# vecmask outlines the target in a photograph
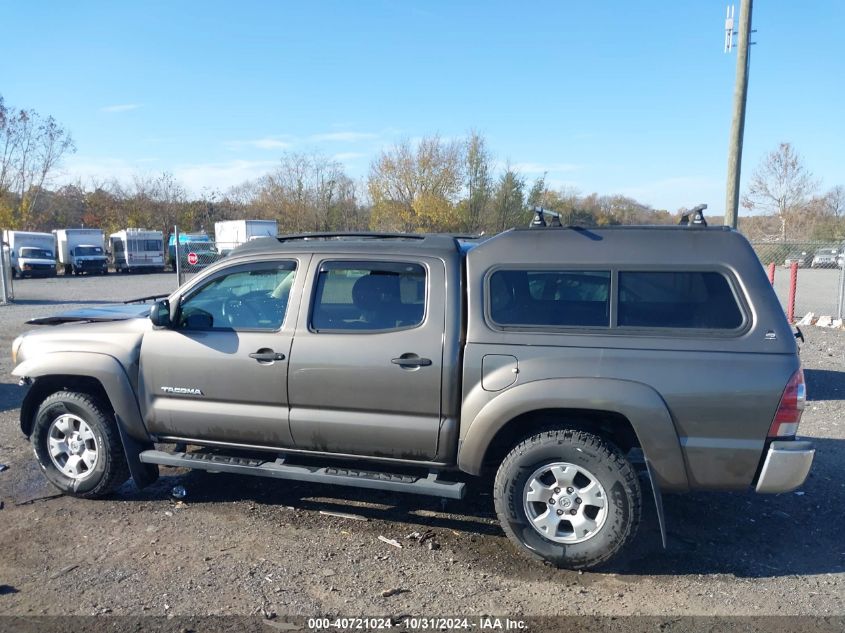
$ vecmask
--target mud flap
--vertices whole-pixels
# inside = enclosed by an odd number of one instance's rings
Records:
[[[120,436],[128,466],[133,480],[139,488],[143,488],[157,480],[159,476],[159,470],[157,465],[145,463],[141,462],[139,455],[143,451],[153,449],[155,445],[151,442],[142,443],[135,439],[125,432],[122,421],[119,416],[115,415]]]
[[[662,499],[662,494],[660,488],[655,479],[650,462],[646,456],[645,461],[646,467],[654,498],[656,511],[657,513],[663,549],[667,549],[667,537]]]

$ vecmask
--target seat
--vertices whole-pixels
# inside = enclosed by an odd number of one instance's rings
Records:
[[[399,281],[399,275],[372,272],[356,280],[352,290],[353,303],[361,313],[360,320],[363,329],[389,329],[397,327],[401,324],[401,301]]]

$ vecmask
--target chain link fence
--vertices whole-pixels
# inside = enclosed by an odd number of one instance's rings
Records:
[[[180,233],[177,226],[169,238],[166,259],[166,267],[170,270],[177,273],[177,284],[181,285],[185,281],[212,264],[220,260],[224,255],[213,240],[205,233],[194,234],[188,233]]]
[[[843,266],[843,257],[845,257],[845,244],[837,242],[800,241],[770,242],[754,241],[752,245],[762,264],[769,271],[774,270],[774,288],[787,314],[789,310],[792,263],[797,266],[797,280],[794,293],[794,315],[797,320],[811,311],[817,316],[831,316],[835,318],[842,318],[843,306],[843,284],[845,280]]]

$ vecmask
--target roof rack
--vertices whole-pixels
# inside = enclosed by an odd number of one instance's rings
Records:
[[[280,242],[299,240],[338,239],[360,238],[367,239],[411,239],[420,240],[425,239],[426,234],[402,233],[357,232],[316,232],[312,233],[304,233],[284,235],[280,235],[276,239]]]
[[[530,229],[552,227],[560,227],[562,226],[560,213],[545,209],[539,206],[532,207],[532,209],[534,216],[529,226]],[[550,218],[549,222],[546,221],[546,217]]]
[[[694,225],[707,227],[708,225],[704,217],[703,212],[709,206],[706,204],[701,204],[691,209],[682,215],[678,224],[683,226]],[[691,214],[693,218],[690,218]]]

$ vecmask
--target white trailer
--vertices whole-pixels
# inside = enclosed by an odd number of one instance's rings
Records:
[[[159,231],[134,228],[130,228],[109,235],[110,250],[113,264],[116,272],[137,272],[141,271],[150,272],[155,271],[161,273],[164,269],[164,256],[163,233]]]
[[[56,238],[56,248],[59,263],[64,269],[65,275],[86,273],[93,274],[106,274],[108,270],[108,262],[105,252],[105,239],[104,232],[99,229],[61,229],[52,231]]]
[[[8,244],[12,276],[19,277],[52,276],[56,274],[55,240],[53,234],[47,233],[6,230],[3,234],[2,241]]]
[[[241,245],[253,239],[261,237],[277,237],[277,222],[273,220],[233,220],[230,221],[215,222],[215,244],[218,251],[224,255]]]

